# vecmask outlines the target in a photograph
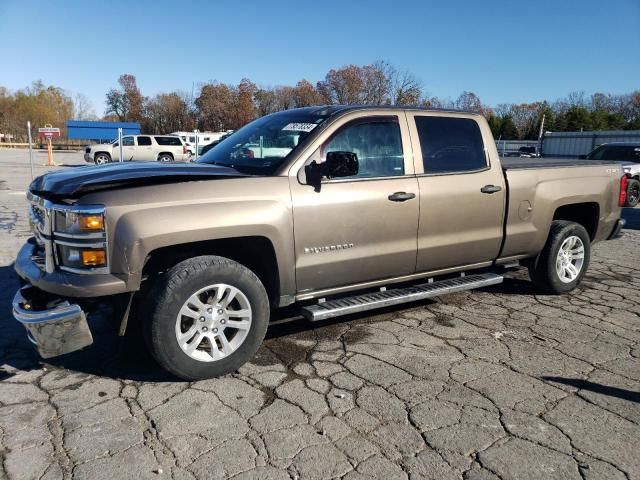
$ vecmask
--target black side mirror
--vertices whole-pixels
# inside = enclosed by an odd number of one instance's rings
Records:
[[[320,191],[321,182],[323,177],[332,178],[347,177],[357,175],[359,170],[357,155],[352,152],[337,151],[335,152],[329,152],[326,157],[326,161],[318,164],[315,160],[305,167],[306,184],[313,186],[316,192]]]
[[[323,175],[329,178],[350,177],[358,174],[359,168],[358,159],[356,154],[352,152],[342,151],[327,152]]]

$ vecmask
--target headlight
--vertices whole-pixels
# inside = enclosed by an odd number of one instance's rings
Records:
[[[94,232],[100,232],[104,231],[104,215],[102,214],[73,212],[74,211],[56,211],[55,224],[56,232],[70,234],[78,234]]]
[[[54,208],[53,238],[55,255],[59,269],[80,273],[104,273],[108,271],[108,262],[107,241],[104,210],[102,206],[76,206],[61,208]]]

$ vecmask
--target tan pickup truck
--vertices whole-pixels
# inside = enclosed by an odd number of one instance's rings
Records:
[[[310,321],[501,283],[503,270],[526,264],[537,288],[552,294],[568,293],[579,284],[588,267],[592,243],[617,236],[624,223],[619,217],[627,190],[621,188],[623,173],[619,164],[593,161],[513,160],[502,164],[485,118],[472,113],[395,108],[328,106],[289,110],[258,119],[230,136],[193,164],[161,164],[134,162],[65,170],[39,177],[31,184],[28,196],[34,235],[21,250],[14,265],[24,284],[13,300],[14,313],[44,358],[82,349],[93,341],[86,313],[98,299],[122,302],[121,335],[130,322],[141,322],[152,353],[164,368],[185,379],[207,378],[231,372],[252,358],[262,341],[274,309],[292,305]]]

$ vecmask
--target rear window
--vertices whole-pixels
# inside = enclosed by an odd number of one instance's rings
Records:
[[[430,116],[416,116],[415,120],[422,152],[424,171],[428,174],[449,173],[475,171],[484,169],[487,165],[482,137],[478,124],[472,119]]]
[[[167,146],[181,146],[182,144],[180,138],[175,136],[159,136],[155,137],[155,139],[158,144],[158,145]]]

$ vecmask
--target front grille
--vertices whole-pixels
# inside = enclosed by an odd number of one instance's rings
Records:
[[[85,152],[86,153],[90,153],[91,151],[90,147],[86,147]]]
[[[51,235],[50,214],[43,205],[41,199],[37,196],[29,192],[27,196],[30,203],[29,210],[29,222],[37,245],[32,258],[35,264],[41,269],[48,272],[52,272],[54,268],[53,256],[52,253],[53,249]]]

